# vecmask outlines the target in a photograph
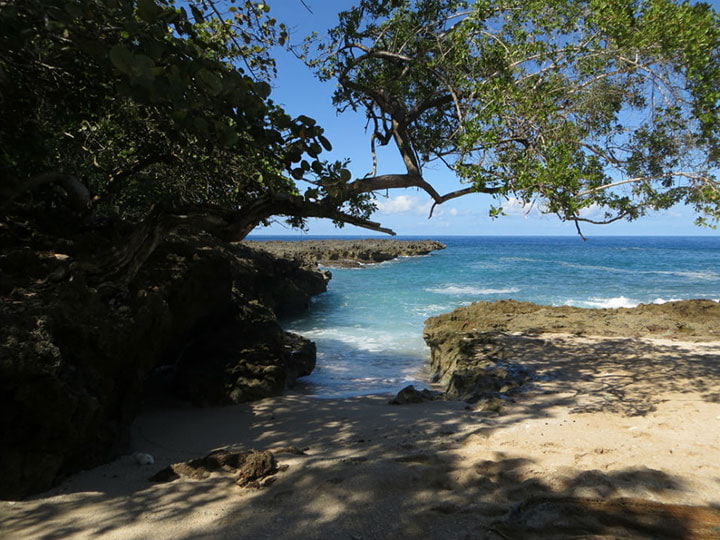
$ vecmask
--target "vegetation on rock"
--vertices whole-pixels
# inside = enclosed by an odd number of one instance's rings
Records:
[[[272,215],[287,215],[296,226],[307,216],[316,216],[378,228],[365,219],[371,210],[366,196],[339,199],[330,193],[332,185],[350,175],[342,163],[322,161],[320,154],[331,146],[314,120],[305,116],[292,117],[269,98],[274,62],[267,48],[286,39],[286,30],[267,14],[268,6],[247,1],[237,6],[212,2],[200,0],[181,8],[168,0],[61,0],[33,0],[17,3],[0,2],[0,100],[4,120],[0,126],[0,216],[16,211],[13,202],[25,207],[34,218],[61,224],[80,217],[87,226],[106,216],[142,223],[112,265],[132,272],[147,258],[164,234],[182,224],[199,226],[227,240],[238,240]],[[316,192],[302,195],[294,179],[311,174],[325,185],[321,202]]]
[[[163,240],[131,282],[106,281],[98,285],[88,282],[81,271],[75,271],[71,280],[64,277],[80,261],[92,257],[97,245],[113,241],[113,230],[91,230],[75,236],[46,235],[37,230],[15,224],[0,239],[0,406],[7,413],[0,417],[0,477],[0,498],[16,498],[47,489],[69,474],[99,464],[127,450],[127,429],[141,407],[171,393],[200,406],[233,404],[280,394],[299,377],[310,374],[315,365],[315,344],[280,328],[276,316],[299,312],[306,308],[312,295],[325,291],[328,276],[238,244],[223,244],[210,235],[184,230]]]

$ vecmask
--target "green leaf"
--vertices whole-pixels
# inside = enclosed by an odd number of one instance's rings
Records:
[[[117,70],[126,75],[131,75],[133,71],[133,55],[125,45],[119,44],[111,48],[109,55],[110,60]]]
[[[156,22],[159,17],[164,11],[154,0],[138,0],[137,5],[137,15],[143,20],[150,23]]]
[[[201,23],[205,21],[203,13],[198,7],[191,3],[189,6],[196,22]]]
[[[317,123],[314,119],[304,115],[301,115],[297,117],[297,121],[305,125],[310,127],[315,125]]]
[[[332,151],[332,146],[328,139],[321,135],[318,135],[318,140],[323,147],[324,147],[327,152]]]
[[[312,157],[317,157],[322,151],[322,149],[320,145],[314,142],[309,145],[307,149],[307,153]]]
[[[71,2],[65,5],[65,11],[69,14],[74,18],[80,20],[83,18],[83,12],[82,8],[75,3]]]
[[[267,83],[263,81],[255,83],[255,91],[258,96],[262,99],[267,99],[271,92],[271,86]]]
[[[223,89],[223,81],[218,75],[204,68],[198,71],[197,76],[198,79],[204,88],[213,96],[219,95]]]

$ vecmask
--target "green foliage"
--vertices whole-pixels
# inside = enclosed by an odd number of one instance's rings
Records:
[[[269,194],[299,194],[295,180],[308,176],[319,184],[316,189],[326,196],[323,182],[334,182],[343,174],[319,159],[323,150],[332,148],[319,125],[306,115],[293,118],[270,100],[270,81],[276,66],[268,48],[287,40],[287,29],[269,16],[268,6],[252,1],[224,4],[207,0],[193,0],[182,7],[169,0],[26,0],[0,3],[0,108],[0,192],[12,194],[32,185],[34,180],[50,172],[78,178],[93,193],[92,210],[141,219],[156,202],[172,206],[213,205],[233,212]],[[356,215],[367,215],[363,202],[350,200],[348,209]],[[344,205],[348,196],[336,202]]]
[[[603,207],[606,216],[595,221],[607,222],[620,218],[634,219],[651,210],[665,209],[679,202],[689,203],[710,223],[720,218],[720,186],[717,179],[720,149],[720,17],[708,4],[659,0],[400,0],[393,3],[363,0],[354,8],[342,14],[328,41],[319,45],[311,62],[322,79],[337,79],[340,84],[333,100],[339,109],[365,109],[377,140],[385,145],[394,140],[412,175],[433,161],[441,161],[477,191],[536,203],[543,211],[557,213],[563,219],[583,219],[584,208]]]

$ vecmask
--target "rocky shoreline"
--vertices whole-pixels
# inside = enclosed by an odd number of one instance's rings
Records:
[[[706,427],[718,418],[720,303],[699,300],[605,310],[542,306],[518,301],[480,302],[428,320],[424,331],[436,380],[446,386],[443,399],[421,391],[417,405],[391,408],[382,395],[322,401],[299,395],[275,396],[315,364],[311,343],[281,330],[276,316],[303,310],[312,295],[325,290],[329,274],[315,271],[315,258],[292,262],[246,246],[221,244],[203,236],[182,235],[163,243],[132,284],[90,284],[79,277],[45,286],[40,282],[80,256],[74,244],[59,250],[3,250],[0,315],[0,398],[3,408],[0,450],[3,498],[16,498],[45,489],[73,472],[100,464],[123,449],[123,431],[129,427],[132,449],[152,458],[141,461],[129,455],[76,475],[43,496],[0,504],[0,528],[15,538],[38,538],[56,530],[78,538],[102,533],[109,538],[245,537],[328,537],[466,538],[480,531],[499,531],[497,537],[530,538],[536,533],[633,537],[670,531],[677,538],[717,531],[718,467],[706,458],[720,448],[717,432]],[[167,385],[198,405],[249,402],[241,407],[148,408],[130,425],[152,384]]]
[[[128,427],[144,404],[168,393],[202,407],[242,403],[280,394],[299,377],[310,374],[315,367],[315,344],[281,328],[277,319],[306,310],[311,297],[325,291],[331,273],[317,269],[317,259],[338,255],[364,262],[426,252],[426,243],[393,242],[392,247],[378,248],[382,242],[337,241],[308,245],[305,253],[293,260],[274,255],[255,242],[250,245],[221,243],[210,235],[181,231],[163,241],[128,284],[120,278],[97,280],[89,263],[98,245],[114,243],[116,230],[73,231],[61,238],[13,221],[0,227],[0,369],[0,429],[5,435],[0,440],[0,498],[17,498],[48,489],[70,474],[99,464],[126,451]]]
[[[294,241],[247,241],[242,243],[247,246],[269,252],[276,256],[288,259],[298,260],[307,265],[317,264],[328,267],[349,268],[361,267],[366,264],[378,263],[402,257],[427,255],[433,251],[445,249],[445,245],[437,241],[425,240],[364,239],[365,240],[316,240]]]
[[[590,309],[565,306],[553,307],[512,300],[503,300],[496,302],[478,302],[429,319],[425,323],[423,336],[431,351],[430,370],[433,380],[443,386],[445,399],[459,399],[472,402],[493,400],[517,391],[532,378],[528,368],[512,350],[508,336],[521,335],[526,349],[542,350],[547,335],[587,336],[620,339],[638,339],[647,338],[680,340],[684,342],[720,342],[720,303],[708,300],[693,300],[641,305],[634,308]]]
[[[167,391],[199,407],[236,404],[279,395],[299,377],[310,374],[315,365],[315,344],[281,328],[277,318],[306,310],[312,296],[324,292],[331,273],[317,269],[318,263],[355,261],[363,264],[401,256],[421,255],[445,246],[433,241],[329,241],[225,244],[208,235],[183,231],[164,240],[130,283],[94,280],[82,264],[87,246],[105,240],[96,232],[58,240],[34,231],[24,247],[11,240],[28,231],[10,229],[0,233],[0,405],[5,412],[0,418],[0,428],[5,435],[0,441],[0,498],[18,498],[50,488],[71,473],[100,464],[126,451],[128,427],[144,404]],[[508,356],[503,335],[520,333],[531,338],[548,333],[634,337],[680,338],[686,341],[718,341],[720,323],[720,304],[708,301],[691,301],[613,310],[590,310],[566,307],[552,308],[521,302],[505,301],[493,303],[482,302],[427,320],[424,336],[432,352],[431,367],[435,380],[445,386],[444,399],[489,400],[514,392],[530,379],[529,372]]]

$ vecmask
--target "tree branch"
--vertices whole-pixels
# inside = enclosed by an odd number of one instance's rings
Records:
[[[86,186],[75,176],[55,171],[50,171],[35,175],[26,181],[21,183],[15,187],[3,190],[4,200],[0,205],[1,208],[7,206],[25,192],[45,184],[56,183],[60,185],[66,193],[71,206],[77,210],[87,210],[90,202],[90,193]]]
[[[277,215],[307,218],[326,218],[391,235],[397,234],[390,229],[384,227],[379,223],[343,212],[337,206],[337,202],[333,200],[326,200],[318,202],[311,202],[302,197],[283,193],[277,193],[262,197],[236,212],[231,216],[223,216],[229,222],[220,235],[227,241],[239,241],[246,237],[256,226],[264,220]]]
[[[677,171],[679,172],[669,172],[661,175],[642,177],[636,177],[591,188],[577,194],[577,197],[581,197],[622,185],[626,184],[643,182],[644,181],[652,181],[679,176],[694,180],[702,180],[706,178],[704,175],[690,173]]]
[[[415,187],[424,190],[434,201],[429,217],[431,217],[435,206],[456,198],[473,193],[477,193],[494,194],[500,191],[496,188],[479,188],[475,186],[469,187],[451,192],[444,195],[440,195],[431,184],[422,178],[422,176],[407,174],[389,174],[355,180],[346,187],[352,193],[365,193],[387,189],[404,188],[410,188]]]

